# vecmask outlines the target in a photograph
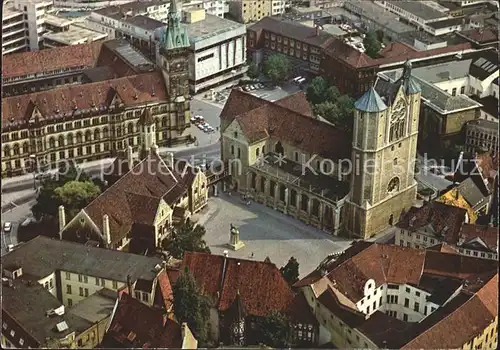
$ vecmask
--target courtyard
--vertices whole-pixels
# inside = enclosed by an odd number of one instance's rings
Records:
[[[210,248],[212,253],[222,255],[225,250],[229,251],[229,256],[247,259],[264,260],[267,256],[279,268],[285,264],[291,256],[295,257],[300,265],[300,276],[303,277],[315,269],[322,260],[329,254],[344,250],[350,245],[351,241],[345,238],[335,237],[262,205],[254,202],[247,206],[241,199],[239,195],[234,194],[230,196],[225,193],[220,193],[219,197],[210,198],[208,208],[197,217],[198,223],[205,226],[206,230],[205,239]],[[241,240],[245,243],[245,247],[237,251],[230,250],[225,244],[229,242],[230,232],[230,223],[239,229]]]

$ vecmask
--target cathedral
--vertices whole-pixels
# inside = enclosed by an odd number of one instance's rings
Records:
[[[222,136],[221,153],[222,159],[231,173],[231,189],[245,194],[256,201],[334,235],[341,233],[363,238],[369,238],[398,221],[400,216],[413,205],[416,195],[416,183],[414,175],[421,91],[411,74],[411,62],[406,62],[402,77],[394,82],[378,79],[374,86],[355,102],[354,125],[352,134],[315,118],[305,96],[302,92],[274,102],[270,102],[239,91],[233,90],[221,114],[221,130]]]
[[[180,15],[176,0],[172,0],[168,17],[168,27],[161,41],[155,63],[149,61],[123,40],[113,40],[10,55],[5,56],[2,71],[4,80],[15,80],[17,90],[2,100],[2,177],[13,176],[49,168],[57,168],[61,160],[71,159],[78,163],[102,159],[114,156],[131,147],[136,151],[144,153],[154,144],[160,147],[170,147],[192,141],[190,134],[190,109],[188,85],[188,54],[189,40],[186,29],[180,22]],[[148,125],[141,123],[144,118]]]

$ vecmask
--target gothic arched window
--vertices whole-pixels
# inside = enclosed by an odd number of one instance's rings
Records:
[[[387,193],[394,193],[399,191],[400,183],[399,178],[397,177],[395,177],[391,179],[388,185],[387,191],[389,192]]]
[[[390,126],[389,143],[397,140],[404,136],[405,132],[406,110],[406,105],[403,100],[399,100],[399,101],[395,106],[392,112],[391,117]]]

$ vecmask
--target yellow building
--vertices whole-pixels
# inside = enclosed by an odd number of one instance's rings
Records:
[[[456,207],[465,209],[467,213],[467,217],[465,222],[473,224],[475,223],[478,217],[477,213],[473,209],[460,192],[459,188],[455,188],[448,191],[439,197],[436,201],[445,204]]]
[[[234,16],[237,21],[244,23],[255,22],[267,16],[272,16],[273,3],[282,2],[274,0],[257,0],[253,1],[241,0],[237,0],[229,2],[229,11],[232,16]]]

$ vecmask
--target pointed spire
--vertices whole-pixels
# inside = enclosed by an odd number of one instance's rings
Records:
[[[403,73],[401,78],[405,93],[408,94],[415,94],[421,92],[421,90],[420,86],[412,75],[411,72],[412,68],[412,64],[410,60],[407,60],[404,65],[403,69]]]

